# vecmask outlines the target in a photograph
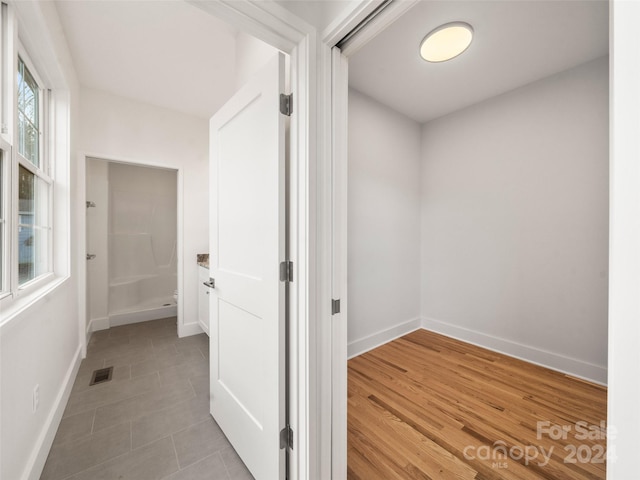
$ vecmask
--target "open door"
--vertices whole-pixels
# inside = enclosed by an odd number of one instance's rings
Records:
[[[279,53],[220,109],[210,120],[210,283],[210,395],[211,413],[254,477],[259,480],[283,479],[285,475],[286,450],[281,449],[280,432],[285,427],[286,387],[285,360],[285,283],[280,280],[280,263],[285,261],[285,118],[280,112],[280,96],[284,88],[284,57]]]

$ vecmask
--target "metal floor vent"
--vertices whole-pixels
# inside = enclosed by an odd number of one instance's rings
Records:
[[[109,367],[103,368],[94,371],[91,378],[90,386],[110,381],[112,378],[113,366]]]

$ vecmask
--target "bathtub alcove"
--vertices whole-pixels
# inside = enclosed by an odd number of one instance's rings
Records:
[[[169,317],[178,315],[175,294],[177,287],[177,180],[176,171],[93,159],[87,159],[87,198],[96,206],[87,210],[87,251],[97,256],[88,263],[88,295],[89,315],[93,330],[143,321]]]

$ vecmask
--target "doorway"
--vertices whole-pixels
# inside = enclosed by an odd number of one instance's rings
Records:
[[[589,4],[597,10],[592,19],[579,5],[580,15],[550,14],[551,19],[573,18],[572,28],[600,41],[593,56],[577,56],[573,62],[505,92],[434,114],[438,103],[449,89],[458,92],[456,103],[483,81],[481,71],[465,76],[465,87],[458,91],[453,77],[435,87],[428,79],[411,76],[396,65],[404,57],[417,57],[418,46],[429,31],[422,32],[403,50],[393,41],[410,31],[411,16],[416,23],[454,21],[457,14],[472,24],[473,9],[471,4],[456,4],[455,12],[439,12],[437,2],[421,2],[371,42],[342,45],[347,56],[334,55],[334,85],[347,103],[347,62],[353,94],[350,103],[351,134],[369,139],[347,149],[344,138],[333,139],[346,157],[359,148],[359,162],[352,165],[349,158],[349,174],[361,174],[343,195],[342,200],[349,203],[349,215],[358,214],[357,223],[340,224],[348,233],[349,248],[357,252],[341,265],[349,270],[348,304],[349,332],[341,340],[348,344],[351,357],[417,329],[428,329],[560,370],[599,383],[606,382],[607,335],[608,107],[608,29],[606,5]],[[531,139],[527,149],[519,148],[506,164],[482,163],[486,171],[479,170],[478,157],[497,159],[500,148],[534,131],[543,136],[537,127],[524,126],[543,110],[505,105],[539,88],[548,92],[572,80],[585,86],[585,77],[595,91],[580,93],[594,112],[587,115],[600,119],[594,124],[584,123],[584,132],[574,138],[567,148],[574,153],[584,134],[595,143],[590,147],[593,162],[583,166],[583,153],[572,155],[575,170],[595,180],[587,190],[557,170],[559,162],[543,167],[555,177],[534,170],[542,165],[535,157],[547,160],[565,148],[559,139],[546,140],[558,149],[545,155],[536,152],[536,141]],[[554,279],[571,274],[572,269],[589,262],[595,270],[581,278],[580,287],[593,293],[577,295],[562,318],[573,318],[573,326],[556,338],[572,339],[570,348],[545,344],[545,339],[529,334],[527,325],[537,325],[541,332],[555,331],[558,308],[537,308],[535,319],[520,309],[524,304],[533,309],[554,297],[539,280],[553,248],[571,252],[547,271]],[[559,223],[554,242],[534,240],[549,229],[556,210],[581,209],[582,226]],[[498,117],[511,119],[512,131],[491,142],[483,127],[490,109],[499,107],[506,109]],[[402,80],[422,86],[433,104],[432,118],[419,118],[420,97],[401,98],[409,88]],[[519,204],[528,219],[537,225],[528,236],[517,234],[529,229],[516,221],[508,228],[504,221],[515,216],[503,209]],[[590,252],[583,258],[571,245],[575,230],[589,231]],[[485,20],[506,5],[495,2],[473,3],[487,6],[486,17],[475,29],[478,36],[492,31]],[[587,334],[579,306],[587,296],[593,303]],[[463,59],[472,53],[472,47],[457,60],[441,66],[450,74],[462,72]],[[535,299],[513,289],[517,284],[532,286],[527,292],[537,291]],[[584,118],[585,112],[576,106],[567,107],[571,118]],[[495,148],[483,153],[476,139],[486,138]],[[419,200],[393,214],[390,205],[406,204],[412,196]],[[577,4],[554,2],[544,8],[571,8]],[[408,247],[412,229],[418,225],[418,240]],[[386,85],[387,98],[378,95],[385,78],[394,80]],[[484,211],[481,229],[470,219]],[[532,188],[541,176],[547,179],[544,189]],[[562,280],[555,289],[573,295]],[[486,116],[478,124],[469,119],[473,113]],[[521,322],[500,319],[508,309],[510,319],[530,318]],[[534,24],[535,12],[519,13]],[[528,204],[544,190],[547,194],[543,200]],[[518,13],[510,10],[510,23],[517,23]],[[506,282],[501,288],[492,281],[499,276]],[[413,125],[393,136],[402,123]],[[495,133],[510,130],[493,123]],[[551,100],[549,107],[554,113],[560,104]],[[462,313],[465,304],[473,305],[473,312]],[[575,343],[575,328],[581,329],[580,341]],[[381,262],[385,245],[393,247]],[[413,67],[428,65],[418,57]],[[494,174],[490,181],[483,177],[490,169]],[[557,115],[547,113],[549,121],[558,121]],[[478,40],[495,46],[486,36]],[[573,129],[567,123],[555,130]],[[503,189],[512,187],[515,197]],[[338,107],[339,114],[344,113],[344,104]],[[334,132],[348,128],[334,126]],[[470,323],[458,321],[463,315]],[[340,255],[348,255],[344,245]],[[481,278],[471,280],[481,270]],[[495,69],[483,74],[495,75]],[[516,164],[524,168],[514,172]]]
[[[122,125],[107,122],[115,117],[113,112],[123,101],[96,92],[87,92],[85,105],[92,110],[91,118],[92,128],[112,132],[108,142],[97,140],[91,133],[85,143],[87,151],[94,152],[91,156],[112,157],[129,160],[135,151],[138,157],[142,151],[147,158],[150,152],[159,153],[158,166],[179,167],[178,194],[184,203],[179,210],[178,221],[180,226],[178,244],[178,295],[181,300],[178,305],[179,333],[180,337],[198,333],[194,329],[199,328],[196,315],[192,315],[194,303],[188,299],[198,290],[189,288],[190,285],[198,285],[197,275],[192,276],[187,273],[191,267],[196,268],[196,254],[210,252],[210,258],[216,255],[208,249],[208,219],[209,201],[217,192],[203,192],[207,179],[207,159],[202,157],[202,138],[208,141],[206,127],[208,118],[203,122],[181,122],[179,115],[174,115],[174,119],[149,115],[150,110],[130,106],[120,109]],[[260,65],[261,55],[256,55],[256,40],[251,41],[248,35],[237,32],[235,53],[244,53],[246,62],[237,68],[235,80],[240,84]],[[294,199],[299,191],[297,178],[292,177],[298,173],[297,169],[292,169],[288,178],[295,187],[288,192],[289,198]],[[292,228],[290,232],[297,244],[290,249],[292,256],[306,247],[299,246],[298,235],[305,234]],[[291,125],[299,125],[298,118],[304,111],[304,102],[301,100]],[[181,152],[170,142],[176,138],[185,151]],[[296,283],[295,288],[305,288],[302,276]],[[138,138],[126,138],[127,132],[136,131]],[[177,130],[164,127],[168,124],[178,126]],[[196,251],[188,243],[201,245]],[[295,152],[291,158],[299,158],[299,152]],[[162,122],[162,127],[153,131],[151,127],[157,127]],[[185,5],[186,9],[193,9],[193,5]],[[294,367],[290,371],[300,374]],[[290,138],[294,140],[297,135],[291,134]],[[264,43],[259,50],[264,51]],[[217,277],[219,285],[224,286]],[[294,343],[298,339],[291,337]]]
[[[178,307],[177,272],[177,171],[88,158],[86,181],[88,282],[87,287],[89,330],[96,331],[114,326],[177,316]]]

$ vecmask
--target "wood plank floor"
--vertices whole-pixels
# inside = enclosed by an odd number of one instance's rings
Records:
[[[540,479],[605,479],[606,473],[606,388],[484,349],[423,330],[419,330],[350,360],[348,364],[348,478],[368,480],[377,479],[500,479],[517,480]]]

